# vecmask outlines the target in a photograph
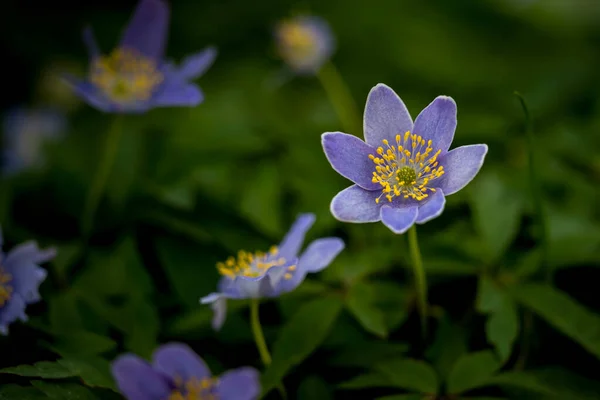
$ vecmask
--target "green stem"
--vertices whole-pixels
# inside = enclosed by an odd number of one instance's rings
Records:
[[[529,177],[532,199],[536,214],[537,223],[540,231],[540,238],[542,253],[542,257],[540,263],[544,271],[546,280],[550,281],[552,277],[552,270],[547,266],[548,256],[548,232],[547,221],[543,204],[540,182],[539,178],[537,174],[535,151],[536,147],[531,116],[524,98],[519,92],[514,92],[515,96],[519,99],[521,105],[525,116],[526,124],[527,148],[528,157]]]
[[[341,123],[347,133],[360,134],[362,130],[360,114],[349,89],[348,88],[336,67],[330,62],[324,64],[318,72],[317,76],[329,99],[336,112]]]
[[[408,230],[408,239],[411,259],[414,271],[414,276],[417,295],[417,299],[421,322],[422,334],[424,341],[427,335],[427,285],[425,272],[423,266],[421,255],[418,243],[417,233],[415,224]]]
[[[259,300],[255,298],[250,300],[251,327],[256,344],[262,361],[265,366],[269,366],[272,361],[264,336],[261,325],[259,315]]]
[[[259,316],[259,299],[253,297],[250,301],[251,327],[256,344],[262,361],[265,366],[270,366],[272,359],[267,346],[262,329]],[[284,387],[281,383],[276,387],[284,400],[288,398]]]
[[[118,115],[114,120],[106,136],[106,143],[103,156],[101,160],[93,182],[88,194],[84,208],[81,224],[82,233],[84,238],[88,238],[92,228],[95,214],[105,189],[112,168],[118,152],[122,129],[121,125],[122,121],[122,116]]]

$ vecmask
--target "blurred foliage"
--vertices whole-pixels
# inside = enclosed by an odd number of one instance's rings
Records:
[[[15,82],[2,105],[64,103],[72,126],[64,140],[47,145],[47,166],[0,180],[0,220],[7,248],[30,238],[58,247],[59,255],[49,266],[50,276],[42,287],[43,303],[29,307],[30,323],[12,325],[10,337],[0,337],[0,399],[117,399],[108,362],[124,350],[147,357],[160,342],[184,340],[206,359],[215,373],[243,365],[260,366],[250,331],[246,302],[230,302],[228,321],[217,335],[210,327],[212,311],[197,300],[213,290],[218,278],[214,264],[240,249],[264,249],[278,241],[298,212],[311,211],[318,216],[309,238],[333,234],[345,238],[348,247],[326,271],[307,280],[298,290],[262,305],[262,319],[274,362],[262,375],[266,398],[280,396],[273,388],[283,379],[291,398],[432,399],[451,394],[461,399],[597,399],[600,350],[600,306],[596,287],[600,277],[600,135],[600,27],[600,3],[589,0],[381,1],[367,5],[362,2],[305,2],[173,1],[169,53],[176,60],[211,43],[219,47],[218,61],[199,82],[207,99],[196,109],[158,109],[140,116],[126,116],[120,151],[88,245],[79,238],[78,221],[104,145],[104,135],[115,117],[78,105],[53,80],[55,70],[85,70],[86,61],[80,31],[91,23],[103,49],[110,49],[135,2],[41,2],[29,0],[5,2],[1,18],[8,74]],[[348,183],[331,169],[320,148],[320,133],[342,129],[333,108],[316,78],[290,76],[273,54],[271,30],[276,20],[297,12],[311,12],[329,20],[339,44],[333,60],[361,108],[370,87],[383,81],[400,94],[414,116],[438,94],[452,95],[460,111],[454,146],[487,142],[490,150],[481,173],[469,187],[449,198],[443,215],[419,228],[424,262],[430,283],[431,331],[426,343],[420,342],[406,241],[379,224],[351,225],[336,222],[327,209],[331,198]],[[528,175],[524,116],[513,91],[521,91],[533,116],[537,161],[548,228],[548,255],[544,259]]]

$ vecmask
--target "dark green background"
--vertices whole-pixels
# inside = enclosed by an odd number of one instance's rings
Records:
[[[600,368],[600,305],[597,294],[600,260],[599,190],[600,176],[600,3],[592,0],[378,1],[249,2],[245,1],[173,1],[168,55],[177,60],[210,44],[219,47],[219,58],[199,81],[207,100],[195,109],[161,109],[126,118],[120,152],[99,210],[90,247],[81,245],[78,220],[113,117],[82,104],[68,114],[72,127],[63,141],[50,145],[47,167],[0,181],[0,220],[5,237],[5,250],[32,237],[44,245],[58,245],[59,257],[49,265],[50,277],[42,286],[43,302],[29,308],[32,323],[12,325],[10,338],[0,338],[0,367],[60,359],[78,363],[64,379],[51,380],[48,374],[0,374],[0,398],[32,398],[58,392],[58,398],[111,398],[106,362],[125,350],[147,357],[158,344],[173,340],[187,341],[217,372],[242,365],[261,366],[250,333],[246,302],[232,302],[228,320],[219,335],[210,330],[210,310],[197,300],[214,289],[218,278],[214,264],[240,249],[264,249],[280,240],[298,212],[315,212],[318,219],[308,238],[335,235],[345,238],[348,247],[329,268],[295,292],[261,306],[267,340],[282,365],[296,356],[304,362],[286,373],[285,384],[292,399],[373,398],[404,392],[427,392],[424,377],[408,358],[425,359],[451,387],[466,377],[477,382],[465,397],[594,399],[598,390],[571,373],[597,381]],[[453,146],[487,142],[490,151],[480,174],[467,188],[448,198],[445,214],[419,228],[420,243],[430,283],[430,302],[436,306],[426,347],[420,341],[406,240],[379,224],[351,225],[339,223],[329,214],[329,200],[349,183],[332,171],[320,147],[320,133],[343,129],[317,78],[290,76],[274,53],[271,29],[279,19],[301,11],[323,16],[330,23],[339,44],[333,59],[362,112],[369,88],[383,81],[401,96],[414,118],[437,94],[451,95],[458,103],[458,127]],[[7,1],[0,17],[4,45],[5,86],[2,105],[58,103],[58,93],[42,85],[48,65],[85,70],[87,56],[79,34],[86,23],[91,25],[103,50],[111,50],[135,2]],[[533,116],[538,166],[547,220],[549,255],[540,266],[541,236],[531,198],[524,116],[513,91],[522,92]],[[495,331],[509,347],[510,356],[500,364],[493,359],[488,320],[501,311],[517,317],[517,338],[511,347],[511,331],[503,321]],[[35,389],[21,389],[37,376],[47,380]],[[552,272],[552,285],[544,279],[544,268]],[[79,376],[94,392],[87,391],[74,376]],[[69,389],[88,397],[67,397]],[[462,359],[462,370],[456,371],[456,359]],[[345,388],[338,384],[357,378]]]

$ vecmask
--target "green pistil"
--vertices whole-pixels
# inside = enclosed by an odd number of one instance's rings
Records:
[[[404,166],[397,171],[397,176],[400,182],[404,182],[403,186],[407,186],[412,184],[412,182],[416,181],[417,176],[416,171],[412,168],[408,166]]]

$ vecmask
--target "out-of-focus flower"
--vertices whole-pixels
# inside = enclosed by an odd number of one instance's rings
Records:
[[[321,67],[331,56],[335,49],[335,40],[328,24],[321,18],[313,16],[300,16],[293,18],[284,20],[277,25],[275,31],[276,46],[280,57],[288,64],[291,69],[300,74],[315,74]]]
[[[171,62],[164,59],[164,55],[169,23],[169,10],[164,0],[141,0],[116,49],[108,56],[101,55],[90,28],[84,30],[84,40],[89,50],[91,63],[87,79],[81,80],[70,76],[66,77],[80,96],[91,105],[102,111],[120,113],[141,113],[155,107],[178,106],[195,106],[202,102],[204,96],[198,86],[189,82],[204,73],[213,62],[216,56],[216,49],[210,47],[183,60],[181,66],[176,66]]]
[[[308,273],[312,273],[320,271],[329,265],[341,251],[344,247],[344,243],[341,239],[333,237],[317,239],[311,243],[303,253],[299,255],[306,233],[316,220],[314,214],[301,214],[297,219],[278,247],[272,247],[268,253],[258,252],[253,254],[243,251],[239,252],[237,258],[231,257],[224,262],[217,264],[217,268],[222,277],[218,285],[218,292],[209,294],[201,299],[202,304],[211,304],[214,312],[213,329],[219,329],[223,325],[226,315],[226,299],[238,299],[274,297],[293,290],[300,285]]]
[[[61,113],[52,109],[29,109],[21,107],[10,110],[5,114],[3,122],[3,148],[0,166],[5,174],[12,174],[26,168],[43,164],[44,160],[42,153],[43,147],[46,141],[59,139],[67,128],[67,118]]]
[[[414,123],[403,102],[392,89],[385,85],[379,84],[370,91],[367,99],[364,116],[364,130],[365,142],[352,135],[339,132],[327,132],[322,135],[322,144],[327,158],[336,172],[355,183],[333,197],[330,208],[334,217],[341,221],[359,223],[381,221],[395,233],[405,233],[415,222],[422,224],[440,215],[445,207],[445,195],[456,193],[470,182],[481,168],[488,148],[485,144],[462,146],[449,151],[457,123],[455,102],[451,97],[439,96],[419,114]]]
[[[259,373],[254,368],[244,367],[231,370],[218,377],[213,377],[207,365],[194,351],[184,344],[176,343],[169,343],[160,347],[154,352],[152,365],[134,354],[126,354],[119,357],[112,363],[112,373],[117,383],[118,388],[127,400],[252,400],[257,399],[260,393]]]
[[[41,283],[46,279],[47,272],[37,264],[46,262],[55,257],[56,251],[52,248],[44,250],[39,249],[36,243],[32,241],[21,244],[7,254],[2,253],[3,236],[0,229],[0,333],[6,335],[10,324],[19,319],[25,322],[28,318],[25,312],[26,306],[40,300],[38,289]]]

